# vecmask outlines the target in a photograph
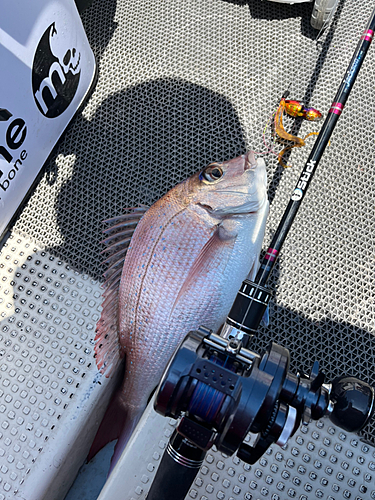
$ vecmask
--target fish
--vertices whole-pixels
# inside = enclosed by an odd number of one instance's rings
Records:
[[[269,208],[265,162],[251,151],[228,161],[212,163],[189,178],[175,186],[150,207],[140,206],[107,221],[112,225],[105,230],[109,256],[105,262],[110,268],[105,274],[106,281],[101,315],[96,328],[95,353],[98,370],[106,376],[112,375],[125,358],[123,382],[111,402],[93,443],[88,460],[108,442],[118,439],[111,462],[110,472],[118,460],[148,403],[151,394],[158,384],[171,356],[188,332],[203,325],[216,332],[223,325],[242,281],[248,276],[253,279],[259,267],[259,260]]]

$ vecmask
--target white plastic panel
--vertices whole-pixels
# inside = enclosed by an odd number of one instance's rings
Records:
[[[0,29],[0,56],[1,68],[0,91],[1,98],[0,111],[0,238],[59,138],[71,120],[90,89],[94,79],[96,67],[94,56],[89,44],[80,18],[74,0],[16,0],[12,2],[4,2],[1,6]]]

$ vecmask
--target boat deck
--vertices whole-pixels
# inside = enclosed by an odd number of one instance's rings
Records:
[[[97,372],[93,355],[93,340],[101,303],[101,220],[120,214],[124,207],[153,203],[172,186],[209,163],[234,157],[250,149],[265,154],[270,144],[277,153],[283,148],[272,140],[270,118],[287,88],[290,96],[327,114],[372,9],[371,1],[341,0],[331,23],[316,42],[317,33],[310,25],[312,3],[288,5],[258,0],[246,2],[218,0],[96,0],[81,16],[99,68],[97,84],[80,113],[76,116],[43,169],[43,175],[3,245],[0,256],[0,427],[0,500],[95,500],[105,480],[110,447],[82,469],[72,489],[67,493],[87,453],[116,381],[104,379]],[[375,119],[374,52],[371,48],[287,240],[269,285],[273,295],[268,328],[261,328],[250,349],[261,352],[271,340],[291,350],[291,370],[309,373],[316,358],[330,380],[341,374],[353,374],[375,385],[375,301],[374,297],[375,231],[375,160],[374,127]],[[373,420],[358,437],[343,432],[325,420],[301,428],[284,451],[275,446],[254,467],[211,451],[187,498],[200,500],[249,499],[375,498],[375,426]],[[144,500],[172,425],[148,409],[124,457],[99,498],[114,498]],[[309,137],[304,148],[293,149],[288,159],[291,168],[283,169],[272,152],[262,155],[266,161],[271,208],[263,245],[267,247],[283,213],[315,138]],[[320,130],[321,123],[286,119],[285,126],[301,137]]]

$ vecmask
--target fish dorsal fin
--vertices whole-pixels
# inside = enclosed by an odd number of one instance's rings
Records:
[[[106,237],[102,242],[107,246],[101,253],[106,255],[106,260],[102,263],[108,266],[104,274],[105,281],[102,287],[104,290],[101,316],[96,326],[95,347],[95,353],[96,363],[99,371],[109,377],[117,367],[123,357],[120,346],[118,331],[118,311],[119,289],[124,261],[132,236],[138,223],[149,207],[143,205],[138,207],[125,209],[125,214],[103,221],[110,226],[102,232]]]
[[[180,290],[171,310],[170,317],[176,308],[179,301],[192,284],[194,283],[201,274],[210,270],[216,257],[216,259],[226,253],[229,259],[228,245],[232,248],[238,233],[228,230],[225,226],[225,222],[218,225],[212,235],[202,248],[200,252],[192,265],[186,278]],[[223,267],[227,264],[222,261]]]

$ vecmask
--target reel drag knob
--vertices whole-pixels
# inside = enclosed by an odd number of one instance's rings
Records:
[[[342,376],[332,380],[332,390],[330,395],[330,399],[334,406],[333,410],[329,417],[332,423],[349,432],[358,432],[365,426],[373,414],[374,408],[374,388],[368,384],[354,377],[348,377]]]

